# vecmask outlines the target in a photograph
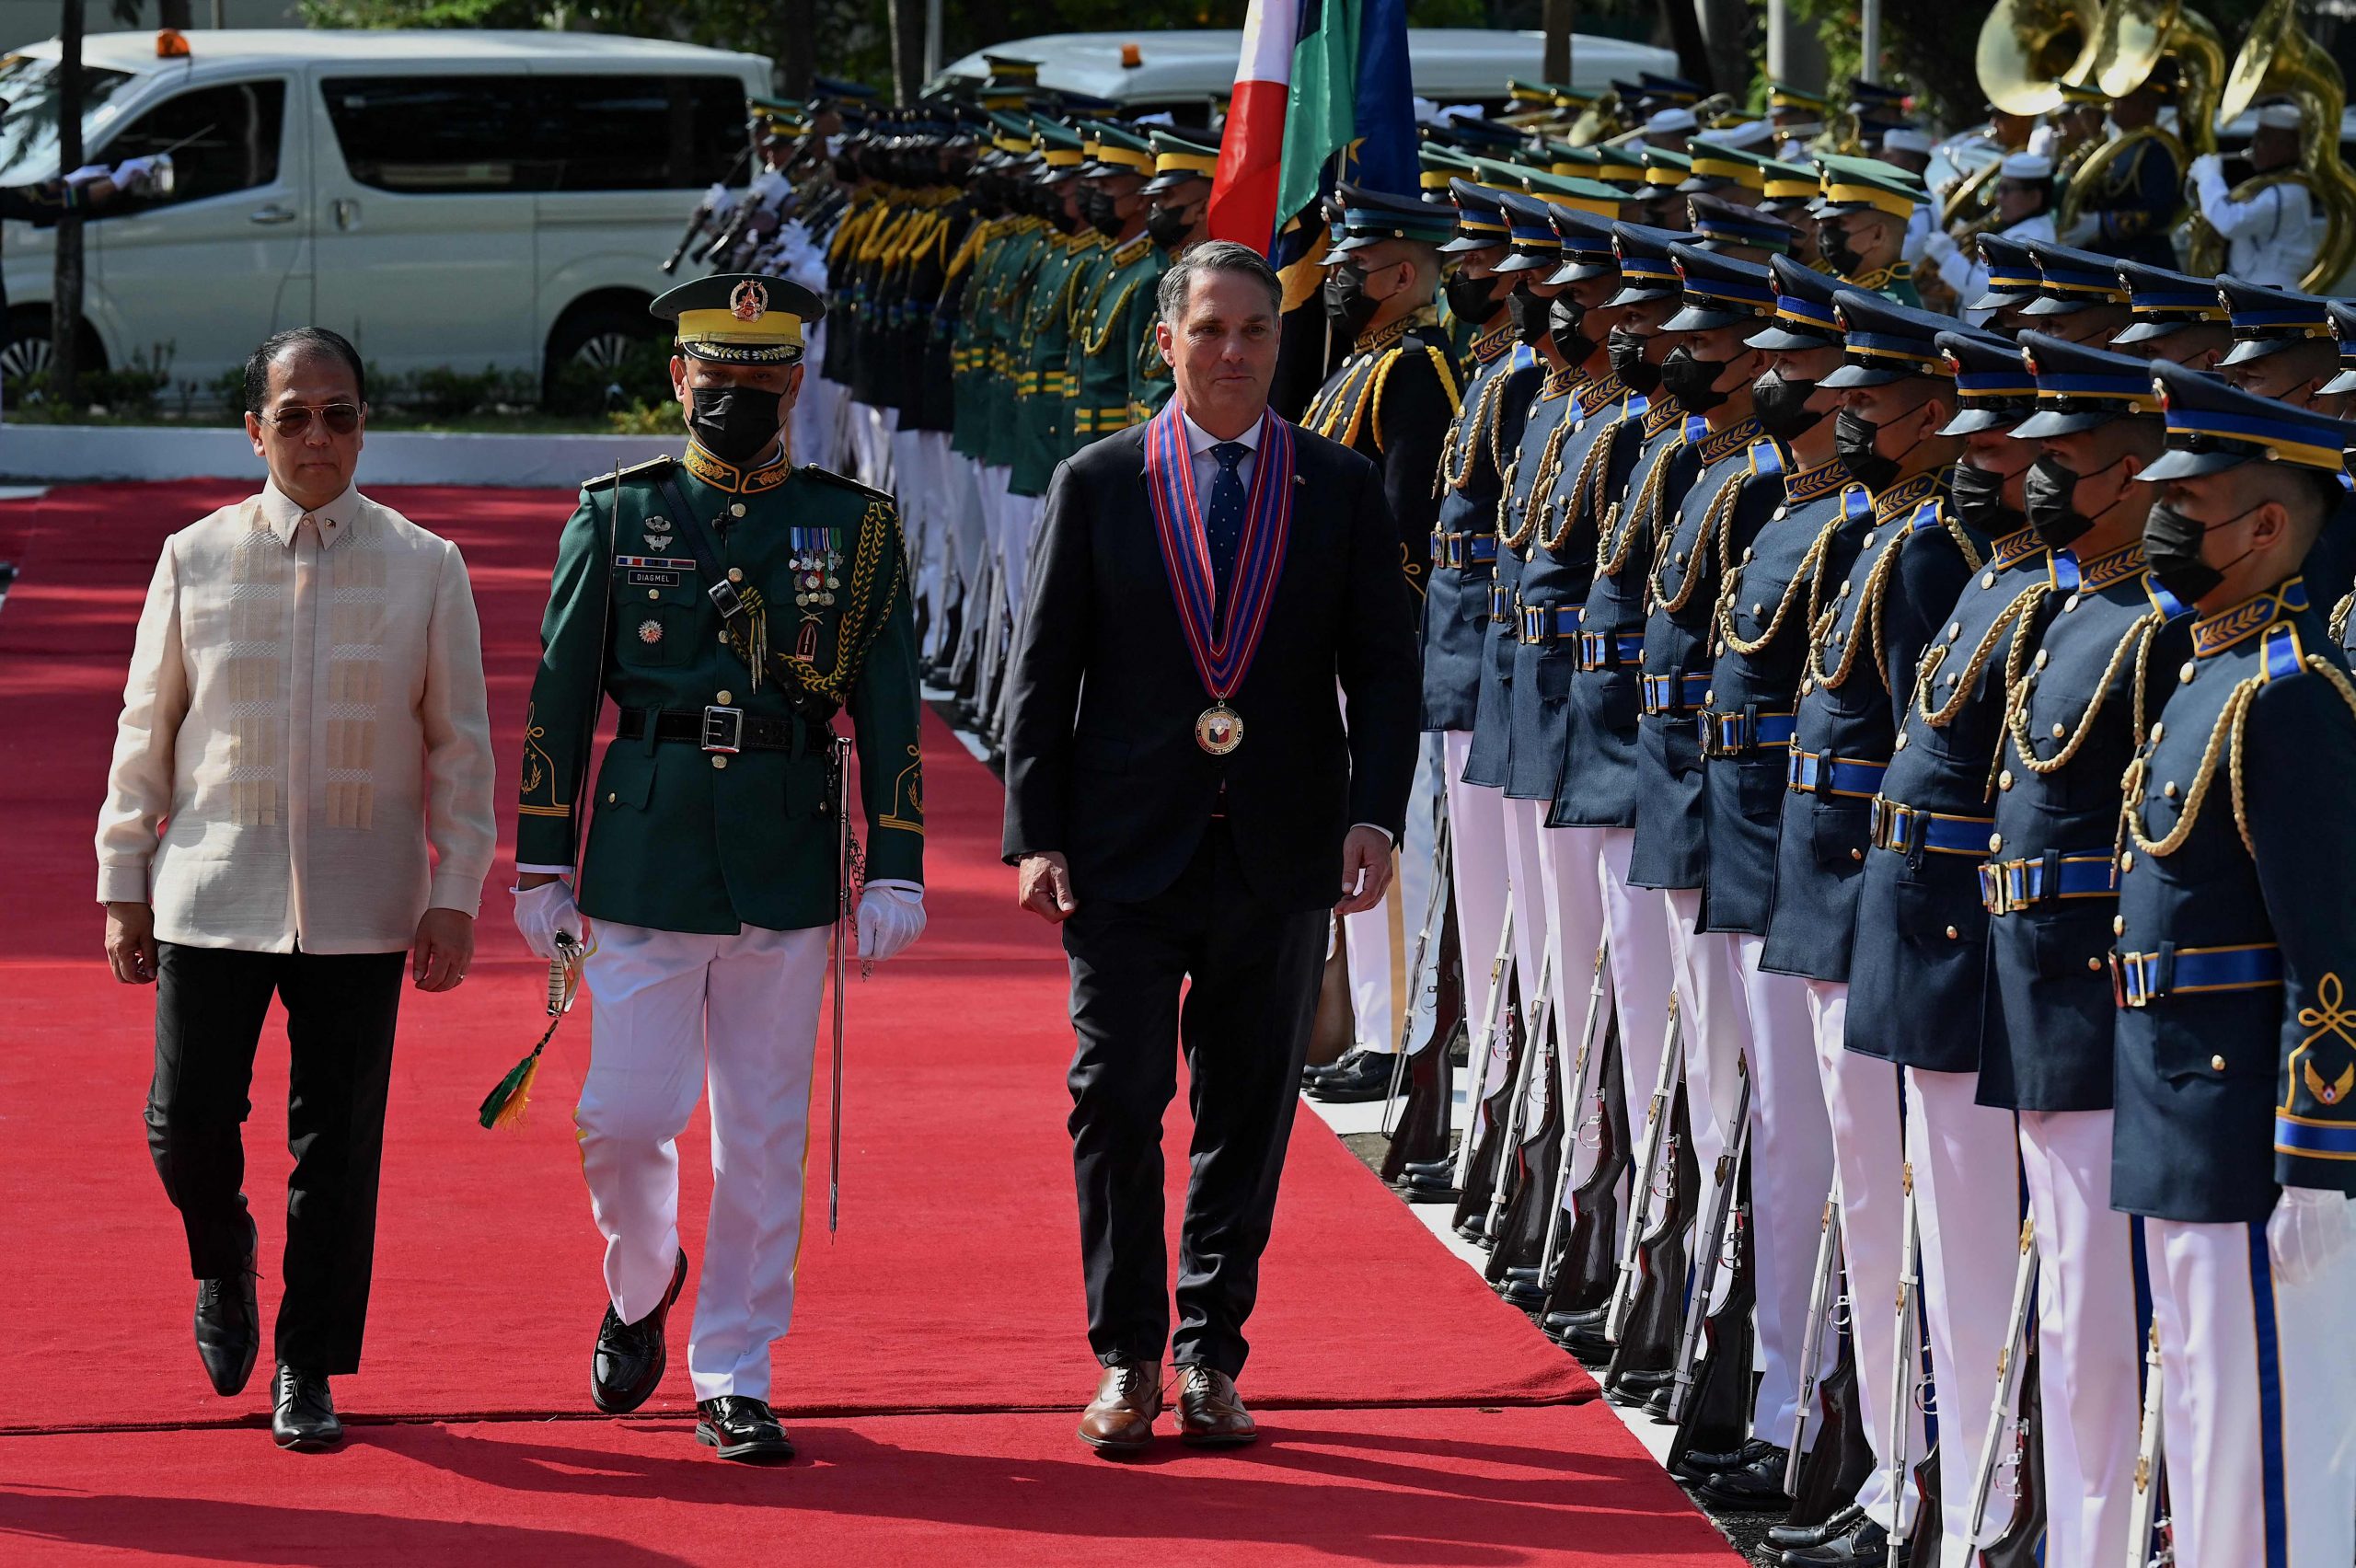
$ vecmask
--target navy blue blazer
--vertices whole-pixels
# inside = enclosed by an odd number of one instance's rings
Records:
[[[1509,798],[1551,801],[1561,772],[1579,608],[1594,570],[1594,525],[1573,503],[1595,445],[1627,391],[1617,376],[1608,375],[1567,387],[1557,402],[1542,396],[1525,430],[1518,467],[1514,528],[1526,533],[1527,558],[1519,580],[1512,631],[1508,763],[1504,790]]]
[[[1432,566],[1423,609],[1422,727],[1426,731],[1472,731],[1474,723],[1496,557],[1496,513],[1503,489],[1503,468],[1517,443],[1539,376],[1536,365],[1506,326],[1473,345],[1477,365],[1462,391],[1461,408],[1443,445],[1436,485],[1442,498],[1432,538]]]
[[[1777,841],[1782,824],[1794,714],[1811,628],[1831,587],[1845,579],[1871,515],[1871,499],[1837,460],[1783,478],[1784,501],[1749,547],[1719,595],[1707,711],[1701,721],[1707,845],[1702,929],[1764,935],[1773,898]]]
[[[1480,664],[1475,717],[1462,773],[1465,782],[1499,789],[1507,783],[1513,740],[1513,683],[1519,641],[1519,587],[1533,546],[1535,517],[1519,502],[1526,501],[1542,461],[1549,434],[1560,425],[1562,413],[1569,404],[1568,384],[1584,374],[1575,369],[1548,374],[1531,388],[1531,398],[1522,416],[1517,442],[1503,474],[1504,494],[1497,511],[1497,548]]]
[[[1852,567],[1814,629],[1796,712],[1777,854],[1775,899],[1761,959],[1762,969],[1828,981],[1849,981],[1858,887],[1868,846],[1869,808],[1893,750],[1898,707],[1912,693],[1916,662],[1984,556],[1985,543],[1956,519],[1947,504],[1944,473],[1905,479],[1877,496]]]
[[[1980,1103],[2012,1110],[2077,1113],[2111,1107],[2115,1001],[2106,963],[2117,908],[2115,845],[2119,817],[2119,781],[2154,713],[2137,710],[2165,689],[2144,693],[2138,671],[2172,686],[2190,651],[2189,617],[2149,578],[2138,541],[2081,563],[2066,551],[2057,558],[2057,573],[2072,595],[2052,619],[2010,698],[2011,715],[1996,782],[1991,864],[1981,871],[1982,903],[1989,909],[1990,974],[2003,1024],[1984,1038],[1977,1093]]]
[[[2129,811],[2113,965],[2122,1002],[2116,1031],[2113,1205],[2130,1213],[2192,1223],[2258,1223],[2269,1217],[2281,1183],[2356,1193],[2356,1023],[2347,983],[2356,975],[2356,818],[2344,809],[2345,782],[2356,775],[2356,693],[2295,580],[2195,624],[2193,673],[2152,671],[2166,699],[2125,781]]]
[[[1703,883],[1706,853],[1703,768],[1698,716],[1707,704],[1716,599],[1725,577],[1783,501],[1780,455],[1750,418],[1713,435],[1699,419],[1687,421],[1687,444],[1699,467],[1655,553],[1642,663],[1635,832],[1627,880],[1634,886],[1697,890]]]

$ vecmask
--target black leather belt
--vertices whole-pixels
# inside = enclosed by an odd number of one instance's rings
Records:
[[[741,708],[714,706],[697,709],[665,709],[653,712],[656,742],[693,744],[704,752],[732,755],[746,751],[792,751],[795,745],[795,720],[749,716]],[[644,737],[649,710],[624,709],[618,717],[617,738],[630,741]]]

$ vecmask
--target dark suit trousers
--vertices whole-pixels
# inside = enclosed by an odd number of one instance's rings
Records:
[[[256,1050],[273,994],[285,1005],[290,1054],[288,1220],[274,1351],[278,1361],[319,1375],[346,1375],[358,1369],[371,1281],[379,1169],[395,1025],[407,954],[402,952],[348,955],[280,954],[159,943],[155,1074],[145,1113],[151,1154],[167,1194],[182,1215],[194,1278],[229,1277],[252,1265],[256,1235],[244,1195],[242,1136]]]
[[[1138,904],[1093,901],[1080,888],[1080,907],[1065,924],[1077,1047],[1068,1079],[1091,1343],[1102,1362],[1160,1361],[1168,1342],[1172,1361],[1240,1374],[1249,1349],[1242,1330],[1256,1297],[1259,1259],[1267,1241],[1317,999],[1328,926],[1327,912],[1276,910],[1259,900],[1245,883],[1224,821],[1214,821],[1189,864],[1169,890]],[[1172,1337],[1163,1216],[1162,1114],[1176,1089],[1176,1044],[1188,1063],[1194,1130],[1176,1296],[1180,1323]]]

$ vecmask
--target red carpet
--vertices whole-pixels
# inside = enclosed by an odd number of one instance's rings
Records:
[[[249,1424],[267,1410],[266,1371],[236,1401],[212,1396],[187,1340],[191,1287],[178,1227],[147,1162],[140,1117],[150,1055],[151,997],[110,981],[99,958],[90,841],[137,605],[163,535],[239,491],[237,486],[95,486],[0,507],[0,553],[25,570],[0,618],[0,786],[17,846],[0,925],[10,1019],[0,1065],[0,1242],[21,1302],[0,1354],[0,1535],[50,1557],[70,1544],[269,1562],[577,1554],[623,1563],[728,1557],[731,1501],[791,1501],[796,1543],[867,1561],[992,1559],[1101,1553],[1105,1537],[1161,1538],[1195,1562],[1288,1548],[1416,1562],[1519,1560],[1560,1549],[1661,1562],[1710,1560],[1716,1537],[1601,1407],[1570,1410],[1594,1385],[1441,1249],[1312,1116],[1297,1130],[1243,1385],[1279,1438],[1245,1462],[1185,1457],[1126,1476],[1076,1451],[1068,1426],[1094,1374],[1084,1339],[1062,1081],[1064,968],[1049,930],[1016,911],[996,851],[999,787],[937,724],[929,733],[928,938],[851,991],[843,1234],[825,1237],[821,1147],[794,1332],[780,1351],[778,1397],[816,1466],[759,1478],[698,1462],[676,1421],[362,1427],[351,1452],[309,1467],[279,1458],[253,1431],[95,1436],[96,1429]],[[472,1123],[479,1098],[537,1032],[539,976],[509,927],[503,861],[486,894],[475,978],[448,997],[407,996],[394,1080],[367,1366],[336,1389],[359,1420],[583,1415],[588,1343],[601,1308],[597,1251],[568,1123],[588,1043],[585,1013],[559,1035],[521,1132],[487,1134]],[[415,489],[379,497],[462,546],[482,612],[496,744],[512,760],[563,495]],[[247,1147],[269,1310],[283,1215],[284,1047],[273,1030],[261,1047]],[[709,1176],[692,1155],[682,1222],[697,1255]],[[686,1409],[683,1367],[647,1413]]]

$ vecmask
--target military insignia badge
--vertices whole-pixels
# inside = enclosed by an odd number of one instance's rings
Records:
[[[659,643],[664,634],[661,623],[653,619],[648,619],[641,622],[637,629],[637,634],[641,641],[649,645]]]
[[[749,322],[755,321],[767,312],[768,301],[767,288],[756,280],[747,279],[738,284],[730,296],[729,307],[732,315],[741,321]]]

